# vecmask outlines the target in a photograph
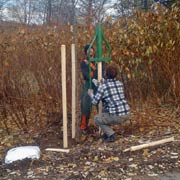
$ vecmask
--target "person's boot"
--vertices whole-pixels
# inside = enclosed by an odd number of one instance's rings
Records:
[[[116,140],[116,136],[117,135],[113,134],[112,135],[108,137],[105,139],[104,138],[104,142],[114,142]]]
[[[82,115],[81,118],[81,122],[80,129],[83,131],[85,131],[87,127],[86,124],[87,123],[86,120],[87,120],[85,115]]]
[[[106,140],[108,137],[108,135],[104,133],[101,137],[103,141],[107,141]]]

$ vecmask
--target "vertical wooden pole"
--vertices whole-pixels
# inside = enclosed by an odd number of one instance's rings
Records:
[[[102,81],[102,62],[98,62],[98,79],[99,83],[101,79]]]
[[[98,81],[100,82],[102,79],[102,62],[98,62]],[[100,102],[98,107],[99,111],[100,114],[102,111],[102,102]]]
[[[68,147],[68,142],[67,127],[67,102],[66,87],[66,49],[65,45],[61,45],[61,65],[62,81],[62,101],[63,117],[63,147],[66,148]]]
[[[72,44],[71,47],[71,51],[72,67],[72,137],[73,139],[75,138],[76,130],[75,132],[76,126],[76,69],[75,54],[75,44]]]
[[[102,62],[98,62],[98,81],[99,83],[101,79],[102,81]],[[99,114],[102,113],[102,102],[101,100],[98,106],[98,112]],[[101,134],[101,130],[99,127],[99,134]]]

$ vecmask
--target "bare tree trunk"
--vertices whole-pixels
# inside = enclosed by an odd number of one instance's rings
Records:
[[[24,7],[24,18],[23,19],[25,25],[27,21],[27,9],[26,5],[27,7],[27,2],[25,0],[23,5]]]
[[[47,24],[50,24],[51,23],[52,9],[52,0],[48,0],[47,11]]]
[[[3,13],[2,12],[4,7],[8,2],[10,0],[0,0],[0,22],[3,18]]]
[[[32,9],[32,1],[29,1],[28,8],[28,13],[27,24],[30,24],[31,20],[31,15],[33,10]]]
[[[92,22],[92,16],[93,12],[92,14],[93,7],[92,9],[93,4],[93,1],[91,0],[89,0],[88,4],[87,13],[87,25],[89,25],[90,26]]]

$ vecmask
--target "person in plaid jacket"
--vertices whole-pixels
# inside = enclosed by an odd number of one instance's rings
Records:
[[[128,119],[129,119],[130,115],[130,108],[125,98],[123,85],[120,81],[116,79],[118,71],[117,67],[114,65],[109,65],[106,69],[106,79],[104,83],[100,85],[99,86],[95,95],[93,93],[89,88],[88,93],[91,98],[92,102],[93,105],[97,105],[101,100],[103,105],[103,109],[102,113],[95,115],[94,120],[97,125],[102,129],[103,133],[104,133],[102,137],[104,141],[108,142],[112,142],[115,141],[115,133],[111,127],[111,125],[118,124],[123,122]]]

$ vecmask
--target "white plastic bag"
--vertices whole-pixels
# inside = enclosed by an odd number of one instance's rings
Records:
[[[13,162],[18,160],[22,160],[26,158],[35,159],[39,159],[40,157],[40,148],[37,146],[20,146],[22,147],[18,147],[10,149],[7,153],[5,157],[5,164],[9,164]]]

